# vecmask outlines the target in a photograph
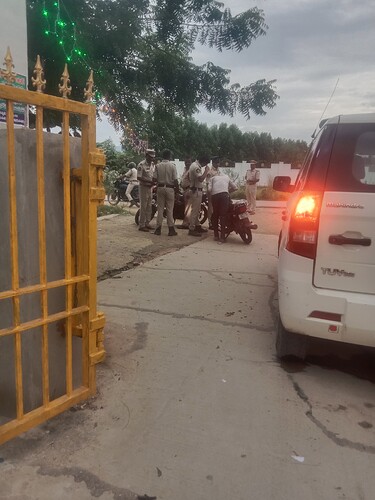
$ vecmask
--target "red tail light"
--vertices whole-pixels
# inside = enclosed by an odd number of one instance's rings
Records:
[[[291,252],[309,258],[314,259],[316,255],[316,247],[317,243],[319,219],[322,197],[322,193],[303,193],[298,200],[291,216],[289,228],[289,238],[286,248]]]

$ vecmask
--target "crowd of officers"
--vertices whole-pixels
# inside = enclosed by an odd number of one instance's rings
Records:
[[[155,235],[161,235],[164,212],[165,210],[168,228],[168,236],[178,235],[175,229],[173,213],[175,194],[179,192],[180,186],[183,192],[185,209],[183,223],[175,227],[188,230],[188,235],[198,237],[208,231],[199,224],[199,216],[201,208],[203,189],[206,188],[208,197],[208,211],[209,229],[214,229],[214,240],[225,243],[224,229],[230,202],[229,193],[237,189],[235,185],[226,174],[219,171],[220,157],[211,158],[206,155],[201,155],[194,161],[189,157],[185,157],[185,168],[179,185],[176,166],[171,160],[171,151],[167,149],[162,152],[162,160],[156,163],[154,149],[146,149],[145,159],[138,164],[137,169],[133,163],[128,172],[129,180],[136,180],[139,184],[140,211],[139,222],[139,231],[148,232],[153,229]],[[255,213],[256,185],[259,180],[259,171],[255,169],[255,162],[250,162],[250,167],[245,176],[248,207],[249,213]],[[150,223],[152,216],[152,196],[154,185],[157,190],[157,215],[156,228],[151,227]],[[219,226],[223,230],[219,235]],[[132,206],[132,200],[128,198]]]

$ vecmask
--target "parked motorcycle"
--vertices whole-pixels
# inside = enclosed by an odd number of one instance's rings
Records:
[[[177,219],[184,220],[185,205],[183,193],[181,190],[175,195],[175,200],[173,214],[175,220]],[[208,198],[206,193],[203,193],[202,198],[201,207],[198,221],[201,226],[206,222],[208,215]],[[151,209],[151,219],[153,219],[157,211],[157,198],[156,187],[153,191],[153,195]],[[138,226],[139,224],[139,218],[140,210],[138,210],[135,216],[135,221]],[[163,216],[166,217],[166,211],[164,210]]]
[[[249,218],[247,211],[247,203],[241,200],[237,201],[232,199],[229,207],[224,235],[225,239],[226,239],[232,231],[236,232],[241,238],[245,244],[250,244],[252,240],[252,231],[258,228],[257,224],[254,224]],[[219,234],[221,234],[220,219],[219,220]]]
[[[128,186],[129,182],[127,180],[119,178],[115,180],[114,184],[114,188],[107,196],[108,201],[112,206],[117,205],[120,201],[127,202],[129,201],[126,195],[126,190]],[[135,185],[132,191],[131,195],[135,203],[139,204],[139,189],[138,185]]]

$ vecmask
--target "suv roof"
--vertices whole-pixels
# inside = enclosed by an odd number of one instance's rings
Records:
[[[339,115],[329,118],[320,125],[343,123],[347,124],[354,123],[352,124],[359,123],[375,123],[375,113],[364,113],[360,114],[349,114]]]

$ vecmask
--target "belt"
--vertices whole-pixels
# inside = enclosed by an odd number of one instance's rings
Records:
[[[175,186],[170,184],[164,184],[158,183],[158,187],[162,187],[173,188],[173,190]]]
[[[193,187],[189,188],[194,192],[195,191],[202,191],[203,189],[204,188]]]

